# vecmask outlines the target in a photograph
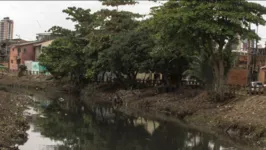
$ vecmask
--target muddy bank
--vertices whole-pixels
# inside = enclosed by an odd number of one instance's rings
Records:
[[[154,89],[135,90],[129,91],[121,90],[113,93],[100,91],[97,88],[87,94],[83,100],[89,105],[99,102],[100,103],[106,102],[114,104],[114,99],[116,99],[116,108],[124,112],[128,111],[147,112],[152,114],[157,113],[166,116],[171,116],[192,125],[216,132],[217,133],[226,135],[230,138],[244,142],[249,145],[253,145],[266,146],[266,126],[265,128],[266,120],[266,96],[252,96],[248,97],[244,96],[240,96],[222,103],[212,101],[208,99],[208,95],[206,91],[193,89],[187,90],[181,90],[174,93],[156,94],[156,90]]]
[[[49,79],[48,81],[49,77],[43,75],[27,76],[18,77],[17,75],[7,74],[9,75],[4,75],[4,76],[0,78],[0,83],[1,85],[12,86],[16,85],[17,87],[21,86],[22,87],[27,87],[31,88],[33,87],[43,89],[50,86],[53,86],[57,85],[50,80]]]
[[[77,95],[70,95],[67,93],[63,92],[59,89],[52,87],[50,87],[44,90],[40,89],[37,90],[33,88],[29,89],[21,87],[11,87],[4,85],[0,85],[0,143],[0,150],[17,150],[19,145],[23,145],[28,139],[28,136],[26,132],[29,128],[29,120],[32,120],[31,114],[29,114],[24,110],[28,110],[31,106],[42,105],[35,101],[36,97],[43,99],[50,99],[57,100],[63,97],[64,101],[69,101]],[[73,104],[70,104],[70,108],[71,106]],[[68,104],[70,103],[65,103]]]
[[[23,112],[31,102],[31,100],[29,97],[22,94],[16,93],[12,93],[1,90],[0,91],[0,142],[0,149],[3,150],[13,150],[17,149],[17,145],[23,143],[27,140],[27,136],[26,131],[29,127],[27,122],[23,115]]]
[[[30,75],[19,77],[17,75],[11,74],[7,74],[0,78],[0,89],[3,87],[23,89],[27,90],[47,92],[52,92],[56,91],[61,92],[72,93],[79,92],[79,90],[69,83],[68,84],[68,80],[64,79],[65,80],[54,80],[51,76],[41,75]]]

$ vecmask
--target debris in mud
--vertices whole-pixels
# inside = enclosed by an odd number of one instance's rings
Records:
[[[64,102],[64,100],[61,96],[58,100],[61,102]]]
[[[29,127],[23,115],[23,111],[26,109],[26,105],[28,105],[29,101],[29,100],[26,96],[18,94],[3,92],[5,91],[0,91],[0,121],[1,119],[0,126],[0,149],[12,150],[16,150],[17,148],[16,144],[22,144],[27,141],[27,136],[26,131]]]

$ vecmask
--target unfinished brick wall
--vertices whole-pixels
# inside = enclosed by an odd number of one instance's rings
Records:
[[[238,85],[246,85],[248,73],[248,70],[246,69],[231,69],[228,74],[227,80],[227,84]]]

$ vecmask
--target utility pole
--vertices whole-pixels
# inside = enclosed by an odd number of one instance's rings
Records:
[[[252,59],[251,55],[250,40],[249,38],[248,40],[248,49],[247,58],[247,62],[248,76],[247,83],[248,85],[251,81],[252,72],[251,63],[252,60],[250,59]],[[250,29],[250,23],[249,25],[249,31]]]
[[[253,58],[253,75],[252,73],[253,76],[252,77],[253,81],[257,80],[257,76],[258,76],[257,72],[259,71],[256,64],[257,62],[258,47],[258,39],[256,39],[255,44],[256,44],[254,48],[252,49],[254,49]],[[258,36],[258,24],[257,26],[257,32],[256,30]]]
[[[252,81],[256,80],[257,77],[256,76],[255,72],[257,71],[256,66],[256,59],[257,55],[256,57],[258,50],[258,42],[257,38],[255,42],[253,39],[252,45],[251,47],[250,40],[248,39],[248,65],[247,63],[248,71],[248,78],[247,82],[248,84]],[[257,26],[257,35],[258,33],[258,24]],[[249,30],[251,30],[250,27],[250,23],[249,26]],[[255,46],[253,45],[256,44]]]

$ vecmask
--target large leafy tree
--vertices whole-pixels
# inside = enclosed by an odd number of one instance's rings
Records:
[[[84,83],[85,79],[86,72],[89,66],[85,64],[87,58],[85,57],[84,48],[89,44],[89,40],[85,36],[90,32],[91,32],[93,20],[93,15],[90,14],[90,10],[86,10],[74,7],[70,7],[62,11],[66,13],[70,16],[66,19],[69,19],[77,23],[75,26],[75,30],[73,31],[68,30],[61,27],[56,26],[52,27],[49,31],[51,31],[54,36],[58,37],[51,45],[43,49],[43,53],[40,57],[39,60],[42,65],[46,66],[49,71],[56,77],[62,77],[70,75],[71,77],[71,81],[77,85]]]
[[[191,57],[188,69],[183,73],[186,77],[190,77],[195,78],[199,81],[206,85],[206,87],[212,88],[211,87],[213,83],[214,77],[211,64],[207,56],[203,53]]]
[[[199,53],[204,52],[209,60],[213,70],[214,78],[214,89],[218,99],[223,100],[224,98],[224,85],[227,71],[230,66],[230,60],[232,48],[232,44],[236,44],[240,36],[242,38],[259,39],[258,35],[249,29],[249,24],[259,24],[264,25],[265,21],[262,16],[262,15],[266,13],[266,8],[256,3],[249,2],[245,0],[219,1],[205,0],[201,1],[195,0],[182,0],[178,1],[170,1],[159,10],[163,11],[167,14],[175,14],[173,15],[166,15],[164,20],[169,20],[176,29],[172,30],[170,35],[174,35],[175,37],[182,36],[184,40],[181,41],[189,45],[195,45]]]
[[[189,32],[199,37],[201,41],[202,51],[206,52],[209,56],[210,61],[214,71],[215,83],[214,89],[216,92],[219,99],[222,100],[224,99],[224,87],[227,70],[226,72],[226,68],[231,65],[227,61],[231,55],[232,45],[235,44],[239,37],[255,38],[259,38],[255,33],[251,31],[248,27],[250,23],[259,24],[265,25],[265,21],[262,16],[262,15],[266,13],[266,8],[258,4],[249,2],[245,0],[225,1],[192,1],[182,0],[179,4],[177,15],[180,21],[183,25],[179,30]]]
[[[161,7],[157,7],[153,8],[151,14],[153,17],[144,22],[144,28],[152,33],[152,36],[156,44],[153,49],[151,53],[152,59],[150,65],[150,69],[153,71],[162,73],[165,81],[168,84],[173,83],[179,85],[182,78],[182,73],[186,70],[188,66],[188,61],[187,56],[198,45],[187,44],[184,42],[188,41],[192,41],[191,36],[186,34],[180,33],[178,31],[180,25],[178,21],[179,20],[175,20],[176,12],[176,8],[178,7],[178,3],[167,3]]]
[[[148,45],[152,45],[152,41],[147,44],[148,37],[147,39],[144,33],[136,30],[140,22],[136,19],[142,17],[141,15],[125,11],[111,10],[103,9],[92,14],[89,9],[85,9],[73,7],[70,7],[62,11],[68,15],[68,19],[76,23],[74,31],[70,31],[60,27],[55,26],[49,30],[52,31],[53,35],[59,37],[48,48],[44,49],[44,52],[40,58],[40,62],[48,68],[55,76],[62,76],[70,73],[73,81],[76,83],[80,83],[85,76],[88,79],[96,79],[98,74],[102,72],[111,71],[119,74],[117,77],[123,78],[126,74],[128,78],[133,79],[135,78],[137,72],[139,72],[140,65],[146,58]],[[118,58],[121,63],[117,63],[118,60],[113,58]],[[111,57],[113,56],[120,56],[118,57]],[[130,64],[134,61],[133,65]]]
[[[145,69],[147,63],[150,59],[150,55],[149,54],[153,45],[153,40],[152,40],[147,32],[142,30],[134,30],[129,32],[121,34],[120,34],[114,37],[113,42],[110,48],[106,49],[101,55],[98,66],[99,65],[107,67],[106,69],[110,71],[115,73],[117,77],[121,78],[125,75],[130,81],[135,81],[137,73],[143,72],[147,71]]]
[[[46,66],[49,71],[56,78],[61,78],[66,76],[71,75],[71,79],[75,84],[79,84],[83,82],[83,77],[85,69],[86,69],[84,65],[84,59],[85,61],[84,53],[82,50],[82,48],[86,42],[83,42],[75,38],[68,35],[68,37],[63,37],[59,38],[52,42],[50,46],[43,48],[43,52],[39,58],[40,63],[45,66]]]

